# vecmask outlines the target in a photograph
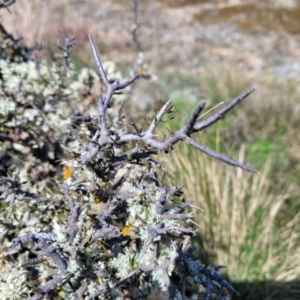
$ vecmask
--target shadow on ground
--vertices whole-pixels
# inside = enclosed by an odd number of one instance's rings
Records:
[[[300,300],[300,280],[287,280],[286,282],[280,281],[271,281],[273,280],[265,281],[259,281],[251,280],[251,274],[248,275],[249,280],[241,282],[232,280],[230,277],[231,274],[225,275],[227,281],[233,286],[236,291],[238,291],[239,295],[231,295],[232,300]],[[204,243],[200,235],[197,235],[194,240],[194,244],[198,246],[197,252],[194,258],[199,259],[204,264],[208,266],[214,266],[221,265],[222,261],[213,254],[213,247],[217,246],[212,241],[211,247],[206,245],[210,243],[207,241]],[[238,262],[241,266],[244,262]],[[252,251],[260,251],[254,249]]]
[[[231,282],[234,287],[240,294],[239,296],[233,296],[232,299],[237,300],[269,300],[273,299],[288,300],[293,300],[300,299],[300,281],[284,282],[278,282],[267,281],[263,282]]]

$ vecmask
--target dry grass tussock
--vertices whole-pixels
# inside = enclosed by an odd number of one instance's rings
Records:
[[[81,46],[85,45],[85,52],[89,51],[87,40],[88,34],[93,35],[96,39],[99,35],[99,24],[94,19],[94,15],[87,17],[87,12],[84,11],[84,5],[76,5],[77,1],[71,0],[53,0],[45,1],[33,0],[29,1],[25,0],[18,0],[18,3],[9,7],[9,12],[5,9],[0,10],[0,19],[2,24],[4,24],[6,29],[15,36],[22,37],[25,43],[30,46],[36,45],[38,43],[44,44],[53,43],[59,36],[59,30],[61,29],[67,32],[67,34],[76,36],[76,43]],[[89,9],[93,9],[94,1],[89,4]],[[96,15],[97,11],[93,11]]]
[[[300,120],[299,116],[300,110],[299,100],[300,92],[297,82],[292,80],[281,80],[268,73],[254,77],[248,74],[246,70],[230,64],[217,65],[209,64],[204,68],[201,76],[201,80],[204,98],[210,102],[210,108],[220,105],[251,86],[255,87],[256,90],[248,101],[246,101],[239,106],[224,120],[222,125],[219,129],[222,142],[234,147],[239,147],[241,142],[246,143],[246,151],[251,162],[259,165],[266,160],[263,156],[276,160],[271,169],[276,172],[272,176],[281,176],[275,180],[282,182],[283,187],[289,185],[291,178],[291,171],[296,175],[300,172],[299,156],[300,151],[299,142],[300,136],[299,132]]]
[[[4,24],[7,30],[14,35],[20,37],[21,35],[28,45],[34,45],[37,41],[41,41],[41,40],[44,35],[47,26],[49,26],[50,8],[52,5],[51,1],[43,1],[43,2],[35,0],[31,1],[21,0],[16,5],[12,5],[9,9],[9,14],[6,9],[0,10],[1,23]]]
[[[300,270],[299,265],[295,263],[300,255],[299,235],[300,231],[299,224],[300,212],[287,222],[278,221],[280,211],[284,209],[287,201],[293,193],[289,188],[278,194],[274,194],[267,176],[268,162],[265,169],[254,175],[235,168],[228,167],[195,152],[184,145],[180,145],[179,149],[174,150],[172,157],[164,157],[165,165],[172,176],[172,181],[185,183],[186,199],[194,201],[195,206],[202,208],[206,212],[196,211],[196,220],[203,228],[199,230],[201,242],[211,262],[227,265],[227,273],[235,282],[264,280],[277,281],[290,281],[298,278]],[[244,151],[241,147],[239,161],[244,161]]]
[[[218,64],[209,62],[205,64],[202,70],[201,75],[201,84],[204,93],[208,96],[210,101],[215,105],[221,101],[225,101],[235,97],[253,85],[254,79],[250,72],[245,72],[244,67],[237,64],[229,63],[218,63]]]

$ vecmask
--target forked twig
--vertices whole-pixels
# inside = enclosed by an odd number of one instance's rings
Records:
[[[163,117],[168,111],[170,105],[170,101],[166,102],[157,113],[147,130],[141,133],[130,133],[122,131],[117,131],[111,127],[107,128],[107,121],[106,114],[112,97],[117,90],[124,89],[135,81],[140,76],[136,76],[129,80],[121,83],[117,80],[111,83],[107,77],[98,53],[92,39],[89,37],[93,53],[99,73],[100,78],[106,87],[106,92],[104,98],[100,97],[98,105],[98,119],[100,131],[96,133],[98,136],[95,143],[89,146],[86,152],[82,154],[81,161],[84,164],[90,162],[104,145],[119,145],[131,142],[142,142],[144,145],[152,147],[157,150],[161,150],[167,152],[172,149],[174,145],[180,141],[183,141],[199,151],[204,153],[214,158],[233,166],[239,167],[250,172],[256,172],[253,168],[228,157],[209,148],[197,142],[190,137],[194,133],[199,132],[212,125],[221,119],[232,109],[254,91],[254,87],[248,90],[239,96],[231,100],[211,116],[202,121],[196,122],[206,103],[201,103],[197,106],[184,126],[168,138],[162,141],[157,140],[154,132]]]
[[[134,42],[136,46],[138,51],[140,52],[142,51],[142,47],[137,35],[137,32],[139,27],[138,18],[139,4],[139,0],[132,0],[133,10],[134,14],[134,18],[131,31],[132,35],[133,42]]]
[[[0,0],[0,8],[7,7],[11,5],[16,1],[14,0]]]

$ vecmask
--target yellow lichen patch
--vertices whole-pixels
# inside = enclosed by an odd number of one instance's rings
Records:
[[[140,200],[145,200],[146,198],[145,194],[141,194],[138,196]]]
[[[1,274],[2,270],[4,270],[6,266],[6,262],[4,260],[0,260],[0,272]],[[4,251],[0,250],[0,257],[3,257],[3,252]]]
[[[63,169],[63,179],[66,180],[72,177],[72,170],[70,166],[65,166]]]
[[[108,162],[112,159],[110,157],[106,157],[105,159],[104,157],[104,163]]]
[[[125,226],[122,230],[122,234],[125,235],[129,235],[130,231],[131,233],[132,227],[133,226]]]
[[[156,191],[154,190],[152,190],[150,191],[151,195],[156,195]]]
[[[59,291],[59,293],[58,293],[60,297],[64,298],[65,296],[65,292],[63,291]]]
[[[96,183],[94,187],[95,189],[94,191],[90,192],[90,196],[95,203],[97,204],[102,203],[105,198],[104,199],[103,194],[99,188],[99,185],[97,184]]]
[[[93,199],[96,204],[98,204],[102,202],[103,201],[103,197],[94,195]]]

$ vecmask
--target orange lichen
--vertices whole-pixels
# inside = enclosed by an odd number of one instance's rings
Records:
[[[93,199],[96,204],[98,204],[102,202],[103,201],[103,197],[94,195]]]
[[[72,171],[70,166],[65,166],[63,169],[63,179],[66,180],[72,177]]]
[[[129,235],[130,231],[131,233],[132,227],[133,226],[125,226],[122,230],[122,234],[125,235]]]
[[[138,196],[140,200],[145,200],[146,198],[145,194],[141,194]]]
[[[104,163],[108,162],[112,159],[110,157],[106,157],[105,159],[104,157]]]

